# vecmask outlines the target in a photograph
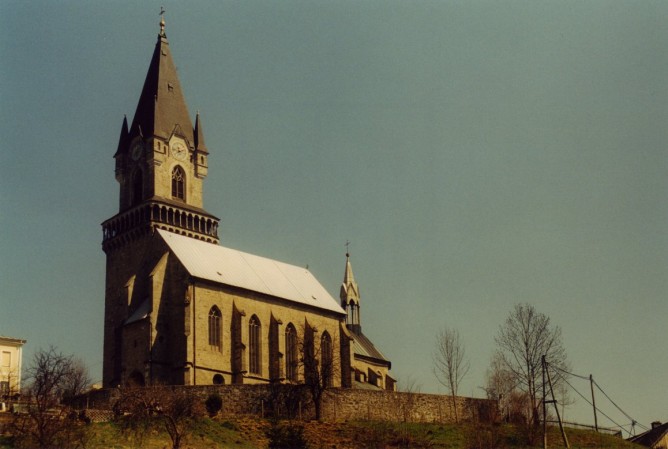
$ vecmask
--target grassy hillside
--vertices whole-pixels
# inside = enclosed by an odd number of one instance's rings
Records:
[[[309,449],[424,448],[473,449],[502,448],[528,448],[520,430],[510,425],[494,426],[422,424],[410,424],[375,422],[349,422],[345,423],[289,422],[272,423],[266,420],[247,418],[233,419],[203,419],[198,421],[184,447],[191,449],[264,449],[269,447],[268,432],[278,435],[291,440],[289,447],[299,447],[296,435],[302,435]],[[172,446],[167,433],[154,431],[131,433],[122,430],[112,423],[90,424],[85,444],[85,449],[128,449],[135,448],[158,449]],[[572,448],[590,448],[631,449],[640,447],[615,437],[578,430],[568,430],[568,437]],[[548,437],[549,447],[563,447],[558,429],[551,429]],[[0,449],[14,448],[9,437],[0,437]],[[297,431],[288,436],[280,431],[287,429]],[[542,447],[542,436],[537,443],[537,447]]]

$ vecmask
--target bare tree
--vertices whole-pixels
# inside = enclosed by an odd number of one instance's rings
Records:
[[[307,323],[303,331],[304,338],[299,342],[300,350],[300,362],[303,368],[304,378],[304,385],[308,388],[314,407],[316,420],[320,420],[322,412],[322,399],[326,391],[333,387],[334,380],[340,372],[337,354],[339,352],[334,350],[333,342],[329,333],[325,333],[318,339],[316,330]]]
[[[81,359],[74,357],[70,359],[70,372],[65,378],[63,384],[63,397],[68,398],[80,395],[89,390],[92,383],[87,366],[85,364]]]
[[[33,359],[26,372],[28,384],[26,391],[25,398],[28,402],[27,413],[15,415],[12,427],[20,446],[45,448],[58,447],[64,447],[71,443],[74,439],[82,436],[81,426],[72,411],[62,404],[62,400],[75,374],[75,365],[83,366],[72,355],[65,355],[52,346],[47,350],[39,350],[34,354]]]
[[[449,390],[456,422],[459,421],[457,402],[457,398],[459,386],[462,380],[469,371],[470,364],[465,355],[465,348],[461,340],[458,330],[443,327],[436,336],[435,345],[432,356],[433,360],[433,372],[439,382]]]
[[[488,399],[497,401],[499,411],[505,420],[516,423],[524,423],[526,420],[526,412],[524,408],[526,404],[526,394],[517,389],[517,383],[512,372],[507,369],[500,353],[496,352],[491,359],[490,366],[486,372],[486,383],[483,389],[486,393]]]
[[[497,344],[500,358],[505,369],[509,371],[518,389],[527,395],[529,413],[528,418],[530,426],[534,427],[539,424],[540,414],[540,404],[542,385],[541,359],[544,355],[552,367],[567,369],[567,359],[566,352],[563,346],[561,330],[558,326],[552,326],[549,317],[537,311],[531,304],[517,304],[500,327],[499,332],[495,340]]]
[[[172,442],[172,449],[180,449],[185,440],[192,431],[195,420],[205,414],[203,403],[186,387],[159,387],[154,386],[123,389],[114,407],[118,420],[125,429],[133,433],[140,443],[146,431],[157,426],[163,428],[168,434]]]
[[[399,420],[404,423],[411,421],[416,406],[417,396],[421,391],[421,384],[417,383],[416,379],[409,375],[399,383],[399,391],[402,395],[399,395],[397,405],[400,405],[396,410]]]

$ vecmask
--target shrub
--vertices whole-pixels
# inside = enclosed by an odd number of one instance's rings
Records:
[[[222,409],[223,401],[220,395],[216,393],[212,393],[214,394],[209,395],[205,402],[205,406],[209,416],[213,417]]]
[[[269,440],[269,449],[308,449],[308,444],[304,436],[304,428],[300,425],[289,423],[291,424],[281,424],[276,420],[272,422],[270,427],[266,433],[266,435]]]

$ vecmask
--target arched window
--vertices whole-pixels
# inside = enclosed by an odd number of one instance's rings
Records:
[[[257,316],[253,315],[249,321],[249,372],[252,374],[261,374],[261,325]]]
[[[132,178],[132,205],[138,204],[143,198],[143,173],[141,169],[137,168],[134,172]]]
[[[291,381],[297,381],[297,335],[296,330],[291,323],[286,326],[285,337],[286,353],[285,357],[286,363],[286,378]]]
[[[224,378],[221,374],[215,374],[213,377],[213,384],[216,385],[222,385],[225,383]]]
[[[348,312],[347,321],[348,319],[347,324],[357,324],[355,314],[356,316],[356,306],[357,308],[355,301],[351,300],[348,305],[347,312]]]
[[[133,371],[129,377],[128,381],[128,385],[132,387],[141,387],[145,386],[145,381],[144,377],[139,371],[135,370],[136,371]]]
[[[324,385],[328,387],[332,387],[332,382],[334,369],[333,362],[332,341],[329,333],[326,331],[322,334],[320,347],[321,371],[321,375]]]
[[[210,310],[208,318],[208,323],[209,345],[213,347],[215,350],[220,351],[222,350],[221,328],[222,315],[219,309],[214,305]]]
[[[184,170],[180,166],[176,166],[172,172],[172,197],[178,199],[185,201],[185,174]]]

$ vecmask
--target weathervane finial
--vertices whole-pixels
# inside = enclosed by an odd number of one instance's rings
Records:
[[[348,240],[347,239],[345,244],[346,248],[346,257],[349,257],[349,249],[350,241]]]
[[[161,10],[159,14],[161,18],[160,25],[160,36],[165,37],[165,23],[164,16],[165,10],[164,6],[161,6]]]

